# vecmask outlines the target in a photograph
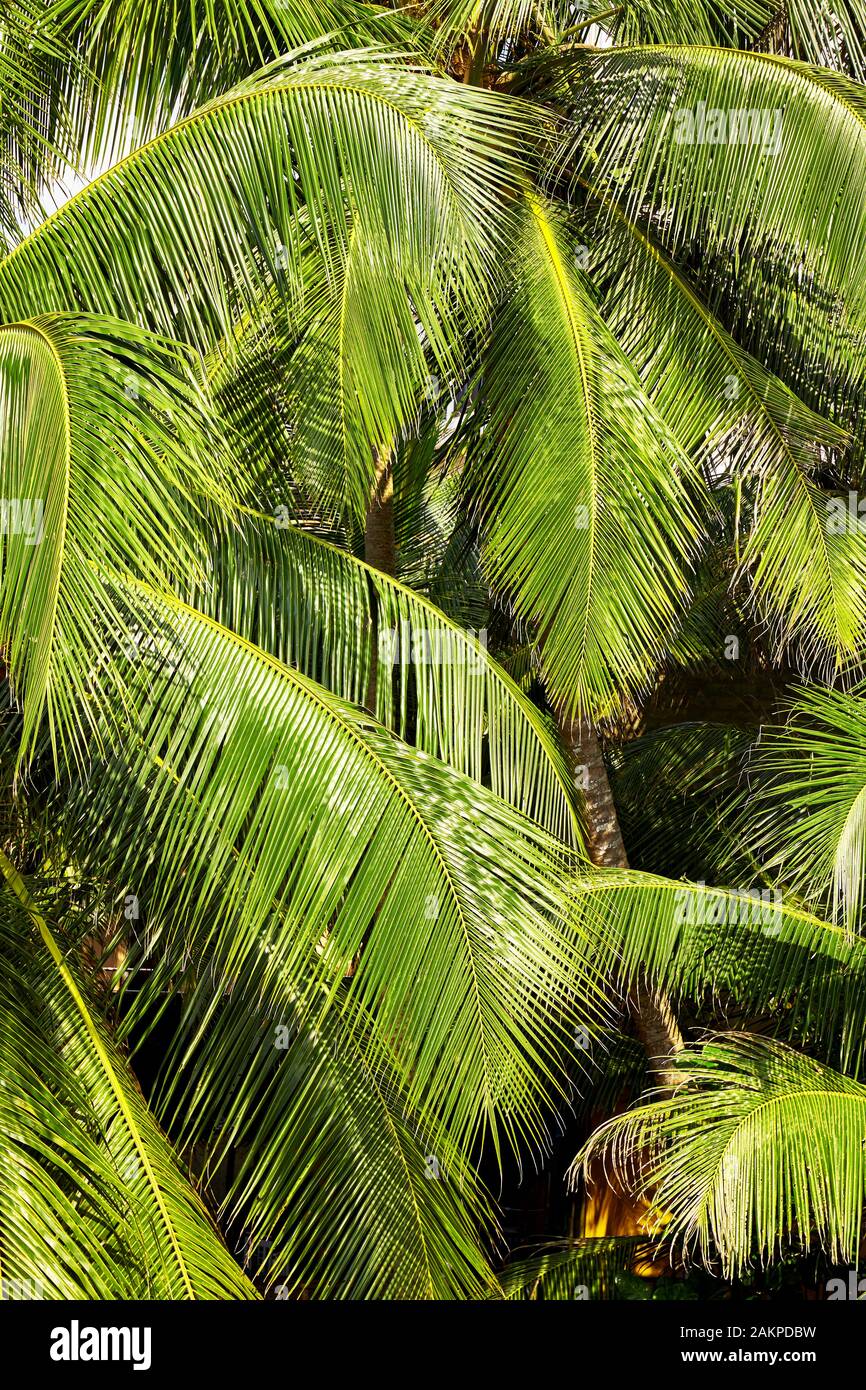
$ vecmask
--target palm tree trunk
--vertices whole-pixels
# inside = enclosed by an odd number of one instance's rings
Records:
[[[584,801],[588,852],[593,865],[627,870],[629,865],[601,746],[595,730],[590,722],[560,719],[559,726]],[[633,1196],[602,1163],[597,1163],[589,1175],[581,1215],[581,1234],[586,1237],[647,1235],[648,1200]],[[683,1048],[683,1039],[669,1001],[663,993],[654,993],[642,983],[633,985],[628,1000],[636,1034],[647,1055],[651,1073],[657,1085],[670,1091],[681,1078],[669,1061]],[[646,1277],[656,1277],[668,1272],[666,1259],[638,1259],[631,1272]]]
[[[588,721],[560,719],[560,730],[565,746],[572,759],[578,784],[582,791],[586,815],[587,849],[592,863],[601,867],[628,868],[628,860],[600,743],[594,727]],[[636,1033],[647,1054],[651,1071],[658,1085],[672,1088],[681,1077],[669,1062],[683,1047],[683,1039],[671,1006],[664,994],[652,991],[641,982],[632,988],[629,998]]]
[[[364,556],[367,563],[386,574],[394,576],[396,571],[396,549],[393,495],[393,473],[390,451],[374,451],[375,473],[375,482],[365,521],[365,535]]]

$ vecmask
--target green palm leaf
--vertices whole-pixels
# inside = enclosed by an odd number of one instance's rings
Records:
[[[602,995],[582,942],[571,931],[566,848],[485,788],[396,739],[371,718],[197,610],[137,584],[134,591],[149,602],[158,647],[152,659],[144,649],[127,676],[141,748],[93,775],[69,810],[81,854],[100,825],[99,861],[116,882],[133,883],[146,917],[148,939],[165,958],[169,978],[190,960],[203,960],[224,984],[241,976],[270,991],[279,980],[287,998],[307,994],[318,979],[334,993],[348,972],[353,1002],[373,1014],[381,1036],[395,1040],[410,1102],[422,1118],[442,1120],[461,1148],[486,1130],[497,1140],[544,1142],[547,1104],[565,1089],[564,1065],[577,1022],[594,1030]]]
[[[0,328],[0,457],[3,541],[0,563],[0,638],[15,690],[25,703],[21,755],[30,754],[43,715],[64,755],[81,754],[87,731],[93,732],[92,701],[105,689],[120,693],[114,652],[107,645],[106,630],[126,623],[104,584],[107,576],[132,572],[160,585],[202,572],[204,545],[199,529],[203,507],[224,497],[218,446],[202,392],[183,350],[131,325],[91,316],[47,316]]]
[[[463,87],[364,50],[336,55],[298,56],[279,61],[179,122],[87,185],[0,263],[0,312],[6,319],[81,308],[139,321],[208,351],[233,335],[237,317],[245,310],[254,315],[275,281],[286,294],[298,288],[302,251],[311,239],[335,270],[344,257],[351,223],[359,221],[383,285],[394,278],[412,295],[422,322],[448,316],[443,280],[464,304],[483,302],[503,228],[501,201],[517,178],[516,156],[527,127],[526,114],[516,105],[507,107],[490,93]]]
[[[51,925],[9,859],[0,854],[5,886],[0,912],[0,1060],[0,1171],[0,1260],[5,1281],[23,1281],[35,1298],[251,1298],[255,1291],[236,1266],[146,1106],[124,1059],[119,1055],[105,1025]]]
[[[866,1199],[866,1157],[863,1140],[866,1117],[866,1088],[816,1061],[781,1045],[745,1035],[727,1035],[677,1057],[687,1083],[671,1099],[656,1101],[614,1118],[597,1131],[576,1161],[585,1171],[594,1156],[602,1155],[617,1177],[653,1199],[658,1237],[708,1261],[717,1254],[728,1279],[755,1260],[776,1256],[784,1243],[807,1248],[814,1233],[833,1262],[856,1262]]]
[[[832,454],[845,449],[847,435],[806,408],[786,386],[737,345],[689,283],[681,268],[615,204],[607,204],[610,225],[597,227],[602,241],[595,258],[604,289],[603,311],[655,404],[690,454],[701,462],[712,478],[742,478],[751,495],[751,521],[739,568],[753,586],[760,615],[772,624],[779,647],[793,646],[802,660],[830,670],[859,649],[865,619],[866,559],[858,537],[830,526],[829,496],[816,481]]]
[[[468,478],[468,490],[484,521],[486,562],[494,582],[512,596],[518,616],[536,623],[542,640],[542,668],[552,696],[569,711],[605,712],[623,688],[634,691],[646,680],[684,606],[688,590],[687,574],[697,537],[693,473],[596,310],[555,216],[537,202],[525,224],[518,279],[513,295],[495,324],[489,353],[483,365],[485,430]]]
[[[566,841],[579,837],[573,782],[547,721],[488,653],[483,634],[464,630],[418,593],[317,536],[280,520],[275,526],[246,524],[229,534],[214,563],[214,571],[200,598],[201,606],[224,625],[354,704],[366,703],[372,664],[376,664],[376,717],[402,739],[478,781],[488,781],[494,793]]]
[[[738,817],[740,833],[745,833],[767,867],[854,932],[859,929],[863,904],[866,837],[866,758],[864,754],[866,707],[860,694],[804,686],[792,697],[788,724],[764,729],[750,761],[750,776],[755,790]]]
[[[572,167],[603,194],[619,191],[632,215],[647,206],[664,227],[665,245],[672,249],[699,242],[708,250],[733,255],[783,260],[793,274],[817,276],[863,317],[863,263],[866,223],[866,102],[861,85],[838,73],[768,54],[666,44],[582,53],[575,60],[574,118],[562,150],[561,165]]]
[[[782,1016],[786,1028],[799,1027],[825,1047],[836,1047],[844,1065],[862,1066],[866,956],[866,944],[768,887],[717,888],[631,871],[608,870],[581,877],[578,896],[588,939],[602,942],[606,965],[624,990],[643,975],[664,992],[700,1001],[707,995],[729,997],[743,1007],[771,1013],[781,1002],[788,1006]]]
[[[328,1016],[320,1027],[312,1027],[297,1009],[284,1004],[271,1013],[242,990],[221,1006],[216,1035],[205,1040],[172,1097],[187,1134],[207,1134],[209,1123],[218,1126],[218,1139],[210,1154],[213,1167],[237,1145],[243,1160],[225,1203],[226,1216],[251,1244],[268,1248],[266,1277],[281,1297],[412,1299],[480,1299],[495,1283],[481,1241],[493,1238],[492,1213],[476,1179],[444,1131],[425,1129],[409,1111],[393,1060],[354,1010]]]
[[[166,0],[119,3],[115,0],[53,0],[44,23],[81,56],[80,69],[67,75],[69,101],[77,106],[83,146],[88,155],[100,157],[108,148],[115,157],[124,153],[130,136],[147,137],[156,126],[193,107],[216,92],[225,91],[255,69],[285,53],[329,36],[332,47],[406,41],[418,30],[404,18],[385,9],[352,0],[294,0],[290,5],[277,0],[210,0],[200,4]]]

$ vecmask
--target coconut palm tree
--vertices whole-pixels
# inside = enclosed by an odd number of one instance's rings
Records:
[[[0,468],[3,480],[0,639],[6,670],[0,974],[0,1264],[11,1289],[53,1297],[566,1298],[591,1266],[599,1291],[637,1258],[701,1259],[725,1278],[792,1243],[856,1260],[862,1213],[862,763],[858,739],[866,564],[859,518],[866,111],[861,7],[629,0],[621,6],[443,0],[401,11],[353,1],[16,1],[0,23]],[[514,1261],[494,1193],[502,1175],[534,1165],[588,1184],[582,1240],[547,1216],[552,1248]]]

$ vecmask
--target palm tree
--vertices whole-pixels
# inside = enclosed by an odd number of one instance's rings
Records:
[[[566,1298],[588,1268],[608,1292],[615,1274],[664,1244],[675,1272],[696,1256],[733,1279],[753,1258],[821,1241],[833,1258],[856,1261],[864,1200],[861,742],[866,555],[858,511],[862,432],[866,25],[857,0],[834,0],[833,10],[749,0],[722,10],[697,0],[627,0],[622,6],[433,0],[406,13],[350,0],[16,0],[0,22],[0,645],[8,675],[0,868],[0,1266],[11,1288],[51,1298]],[[571,1230],[530,1260],[506,1260],[497,1175],[541,1164],[566,1179],[560,1130],[587,1140],[570,1174],[595,1184],[585,1202],[584,1240]],[[607,1183],[608,1216],[585,1219]]]

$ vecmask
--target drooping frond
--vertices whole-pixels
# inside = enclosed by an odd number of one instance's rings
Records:
[[[461,1147],[486,1131],[511,1143],[544,1141],[548,1101],[565,1090],[564,1067],[577,1019],[592,1032],[601,1013],[601,990],[581,939],[572,932],[565,847],[484,787],[399,740],[358,709],[178,599],[134,585],[148,602],[159,641],[153,657],[143,648],[126,677],[136,703],[135,745],[85,783],[69,812],[77,852],[86,856],[97,824],[100,863],[115,882],[133,883],[146,918],[148,938],[170,977],[192,960],[202,961],[225,984],[242,976],[268,990],[279,979],[288,998],[308,995],[318,979],[333,993],[350,974],[352,1002],[368,1010],[382,1036],[393,1039],[411,1103],[422,1119],[443,1121]]]
[[[631,871],[608,870],[581,877],[577,897],[588,939],[601,941],[605,963],[624,990],[643,975],[665,993],[700,1001],[707,995],[717,1001],[729,998],[742,1007],[769,1013],[784,1003],[783,1026],[799,1028],[823,1046],[837,1048],[843,1064],[859,1069],[863,1062],[863,1032],[866,1021],[866,943],[813,914],[760,880],[735,888],[718,888]]]
[[[866,101],[862,86],[838,73],[768,54],[668,44],[588,52],[576,56],[569,89],[573,114],[557,167],[589,182],[607,196],[617,191],[632,216],[642,210],[653,218],[668,250],[700,245],[706,250],[746,258],[778,258],[801,281],[814,274],[863,319],[866,210]]]
[[[544,717],[489,654],[484,634],[461,628],[419,594],[334,545],[278,517],[276,524],[244,522],[242,529],[231,531],[215,555],[213,573],[201,596],[201,606],[224,625],[355,705],[366,705],[375,664],[375,715],[402,739],[479,782],[488,781],[494,793],[564,840],[573,841],[578,834],[574,784],[554,735]]]
[[[150,1112],[75,963],[75,947],[58,935],[11,862],[0,852],[3,885],[0,906],[0,1259],[5,1290],[23,1289],[22,1298],[246,1299],[256,1294],[229,1253]]]
[[[491,345],[483,365],[484,431],[468,475],[467,489],[483,520],[486,561],[495,584],[511,596],[518,616],[536,625],[541,643],[543,673],[554,701],[570,712],[604,713],[622,689],[633,690],[645,681],[686,603],[689,565],[698,536],[695,507],[696,480],[684,455],[649,400],[633,370],[597,312],[555,214],[537,201],[527,214],[514,291],[493,326]]]
[[[651,1198],[657,1217],[656,1232],[661,1239],[707,1261],[718,1254],[726,1279],[758,1260],[775,1257],[785,1245],[808,1248],[814,1235],[833,1262],[856,1262],[866,1200],[866,1153],[862,1139],[866,1125],[866,1088],[806,1056],[775,1043],[745,1035],[723,1035],[676,1059],[687,1081],[672,1098],[652,1102],[612,1119],[597,1131],[576,1161],[586,1171],[593,1157],[602,1156],[607,1173]]]
[[[861,929],[866,841],[866,703],[860,694],[804,686],[795,692],[790,704],[790,719],[785,725],[765,728],[750,761],[750,781],[754,790],[739,819],[739,833],[747,837],[757,857],[780,878],[854,932]]]
[[[375,457],[392,457],[418,433],[422,411],[444,382],[467,371],[463,359],[469,334],[479,328],[477,287],[450,302],[449,268],[432,288],[432,300],[414,291],[388,264],[389,259],[356,218],[350,227],[343,261],[335,260],[333,247],[324,258],[314,244],[303,248],[298,296],[289,303],[275,295],[239,336],[236,354],[226,362],[218,352],[214,379],[220,405],[259,479],[259,494],[272,510],[286,471],[320,512],[337,517],[346,528],[362,530],[375,476]]]
[[[67,106],[55,78],[58,69],[77,70],[72,50],[66,45],[49,15],[36,0],[8,0],[0,15],[0,246],[12,245],[20,239],[22,222],[37,212],[39,195],[74,151]]]
[[[0,263],[0,313],[8,320],[56,310],[86,309],[140,322],[207,351],[231,337],[242,310],[254,315],[275,282],[287,295],[298,288],[302,250],[311,239],[335,268],[344,259],[351,225],[360,223],[380,273],[395,279],[412,295],[422,322],[448,315],[448,293],[468,302],[485,299],[503,229],[502,199],[517,178],[517,155],[528,117],[520,107],[386,58],[380,51],[362,51],[282,59],[188,116],[87,185]]]
[[[65,75],[67,99],[75,109],[85,158],[124,155],[131,140],[144,137],[214,94],[225,91],[254,70],[281,55],[311,43],[337,48],[396,42],[404,44],[422,33],[405,17],[375,5],[346,0],[212,0],[200,4],[171,0],[138,0],[133,4],[107,0],[53,0],[45,21],[80,59],[76,71],[56,75],[59,85]]]
[[[442,1130],[425,1128],[411,1115],[392,1059],[353,1009],[314,1026],[286,1001],[274,1011],[238,989],[221,1006],[214,1031],[202,1040],[191,1063],[172,1089],[171,1099],[189,1138],[217,1133],[209,1158],[214,1168],[233,1149],[243,1155],[237,1177],[223,1203],[232,1230],[242,1229],[250,1246],[268,1248],[266,1279],[284,1297],[343,1299],[480,1299],[495,1285],[482,1242],[494,1239],[492,1212],[475,1176]]]
[[[28,756],[43,716],[67,757],[79,753],[86,730],[95,728],[90,706],[101,691],[119,691],[116,660],[106,632],[125,624],[103,581],[130,572],[160,586],[204,571],[205,543],[202,508],[225,497],[219,443],[189,361],[179,348],[131,325],[92,316],[54,315],[0,327],[0,470],[2,474],[2,548],[0,552],[0,641],[15,693],[25,702],[21,755]]]
[[[623,744],[615,754],[611,782],[631,866],[672,877],[705,878],[721,883],[738,881],[727,876],[732,864],[740,869],[746,850],[728,808],[739,792],[743,766],[758,730],[713,722],[689,722],[661,727]]]
[[[690,454],[702,463],[711,480],[743,480],[748,534],[740,556],[739,572],[753,587],[759,615],[771,624],[778,648],[792,648],[801,661],[829,671],[858,651],[866,623],[866,552],[850,528],[832,526],[831,495],[815,480],[847,443],[846,434],[805,407],[789,389],[736,344],[689,283],[682,269],[616,203],[607,203],[608,222],[599,218],[592,265],[604,287],[603,312],[657,407]]]

